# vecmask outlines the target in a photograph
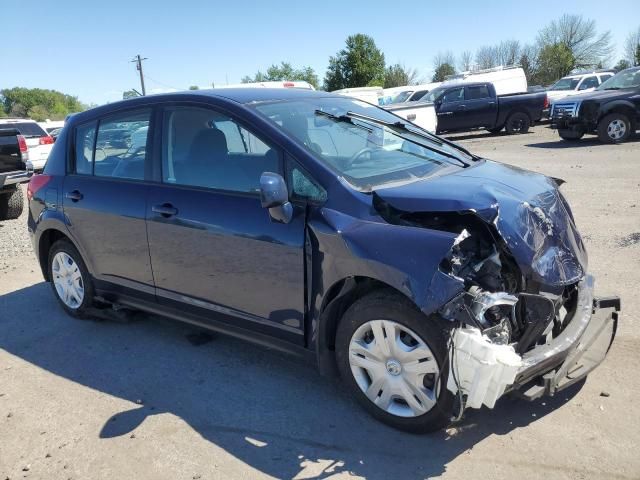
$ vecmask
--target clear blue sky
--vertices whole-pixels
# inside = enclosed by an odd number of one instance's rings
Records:
[[[140,87],[135,66],[129,62],[137,52],[150,59],[144,63],[148,91],[174,87],[183,90],[193,84],[204,85],[239,82],[241,77],[283,60],[298,66],[311,65],[322,79],[330,56],[342,48],[348,34],[363,33],[371,35],[385,54],[387,63],[401,62],[426,76],[431,73],[433,56],[439,51],[450,50],[456,54],[505,39],[518,39],[522,44],[533,41],[539,28],[564,13],[577,13],[597,20],[598,30],[611,30],[617,47],[614,62],[621,56],[624,39],[630,31],[640,26],[640,0],[617,0],[614,5],[603,0],[557,1],[424,1],[350,1],[322,0],[313,2],[295,1],[190,0],[184,1],[100,0],[18,1],[0,0],[3,46],[0,50],[0,88],[17,86],[50,88],[78,96],[82,101],[100,103],[120,99],[123,90]]]

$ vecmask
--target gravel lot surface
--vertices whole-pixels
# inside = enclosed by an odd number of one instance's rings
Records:
[[[200,335],[191,327],[151,317],[131,324],[75,321],[63,314],[41,277],[26,233],[26,218],[0,224],[0,479],[125,479],[332,478],[415,479],[441,476],[445,478],[564,479],[640,479],[640,334],[638,327],[640,268],[640,139],[620,146],[607,146],[587,140],[570,147],[544,126],[536,126],[530,134],[517,136],[451,135],[476,153],[567,180],[563,187],[590,252],[590,269],[596,276],[598,294],[620,293],[624,310],[616,341],[606,361],[584,384],[558,395],[531,403],[507,397],[492,410],[469,411],[461,423],[447,431],[427,436],[414,436],[394,431],[370,419],[341,389],[338,382],[320,377],[313,368],[290,357],[225,337]]]

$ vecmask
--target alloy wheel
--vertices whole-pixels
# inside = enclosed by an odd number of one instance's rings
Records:
[[[627,127],[624,121],[619,119],[615,119],[609,123],[607,128],[607,132],[609,136],[612,140],[618,140],[623,137],[626,133]]]
[[[435,358],[427,344],[415,332],[396,322],[388,320],[372,320],[363,324],[354,333],[349,344],[349,362],[353,376],[359,387],[371,402],[388,413],[402,417],[415,417],[425,414],[435,406],[439,390],[439,367]]]

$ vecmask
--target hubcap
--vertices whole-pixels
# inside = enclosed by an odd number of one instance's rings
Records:
[[[52,270],[53,282],[57,293],[62,302],[68,307],[72,309],[76,309],[82,304],[84,297],[84,286],[81,273],[78,266],[71,256],[64,252],[58,252],[54,257],[52,263]]]
[[[350,339],[349,360],[352,373],[359,387],[369,400],[383,410],[391,414],[403,417],[415,417],[427,413],[437,403],[439,367],[429,347],[416,333],[399,323],[387,320],[372,320],[359,327]]]
[[[616,119],[609,123],[607,130],[610,138],[617,140],[621,138],[625,135],[626,131],[626,125],[622,120]]]

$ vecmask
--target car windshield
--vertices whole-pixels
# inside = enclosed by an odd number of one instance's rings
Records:
[[[624,70],[602,83],[596,90],[612,90],[634,88],[640,87],[640,68],[636,68],[632,69]]]
[[[565,90],[574,90],[577,86],[581,78],[562,78],[556,82],[553,86],[548,89],[552,91]]]
[[[413,92],[412,90],[407,90],[409,91],[403,91],[392,97],[392,100],[389,102],[392,104],[407,102],[406,101],[410,95],[411,96]]]
[[[271,121],[291,135],[319,160],[359,191],[370,191],[377,187],[393,185],[410,182],[468,166],[474,158],[463,149],[430,134],[411,124],[407,124],[397,117],[380,108],[352,98],[310,97],[291,101],[255,102],[254,107]]]

